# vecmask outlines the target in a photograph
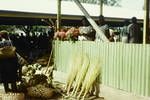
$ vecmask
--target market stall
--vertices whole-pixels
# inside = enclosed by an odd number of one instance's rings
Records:
[[[53,40],[53,47],[49,56],[45,60],[40,60],[35,63],[37,64],[26,65],[22,67],[23,76],[22,77],[23,81],[18,84],[20,91],[24,93],[22,96],[28,99],[36,98],[37,99],[41,98],[48,99],[90,99],[90,100],[97,99],[104,99],[103,97],[99,97],[100,84],[112,87],[117,89],[121,89],[126,91],[140,95],[146,96],[150,96],[150,87],[149,82],[150,84],[149,78],[150,74],[149,69],[150,52],[149,54],[150,46],[147,44],[126,44],[118,42],[112,43],[108,42],[108,40],[99,28],[95,22],[86,11],[82,5],[77,0],[75,1],[83,13],[82,16],[71,16],[66,15],[61,17],[60,4],[60,0],[59,0],[58,4],[57,25],[57,30],[60,30],[61,24],[61,18],[67,19],[70,18],[70,23],[74,19],[79,21],[84,15],[90,23],[96,31],[96,32],[100,33],[100,36],[103,42],[87,41],[65,41]],[[38,12],[34,15],[33,13],[26,12],[28,18],[33,18],[37,15],[38,22],[42,20],[38,19],[46,19],[50,17],[55,21],[56,19],[56,14],[42,14]],[[28,20],[24,18],[24,13],[19,15],[20,12],[13,12],[13,17],[17,18],[19,17],[24,19],[22,20]],[[79,33],[79,30],[76,28],[70,28],[74,31],[68,31],[74,33]],[[57,72],[63,72],[63,74],[54,76],[56,75],[53,72],[54,69]],[[7,17],[10,15],[3,13],[0,17]],[[118,20],[122,22],[123,18],[117,18],[117,22]],[[55,81],[57,76],[61,80]],[[107,21],[112,20],[106,16]],[[18,17],[15,16],[16,13],[18,13]],[[4,94],[4,98],[8,96]],[[139,20],[142,24],[142,19]],[[39,64],[41,62],[45,64]],[[94,16],[93,18],[98,19]]]

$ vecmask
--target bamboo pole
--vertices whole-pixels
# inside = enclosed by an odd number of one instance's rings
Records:
[[[57,0],[57,27],[56,25],[57,30],[60,30],[61,24],[61,0]]]
[[[143,44],[146,44],[147,40],[147,38],[149,31],[149,0],[144,0],[144,7],[145,5],[144,14],[144,21],[143,25],[144,23],[143,27],[144,25],[143,30]]]
[[[100,15],[103,15],[103,0],[99,0],[100,4]]]
[[[109,42],[109,41],[104,34],[103,31],[101,31],[99,27],[96,23],[90,16],[83,6],[81,4],[79,1],[80,0],[74,0],[74,1],[76,4],[80,9],[87,19],[92,26],[95,30],[96,32],[100,34],[101,40],[104,42]]]

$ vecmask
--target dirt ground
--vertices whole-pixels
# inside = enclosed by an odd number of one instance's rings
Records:
[[[88,99],[86,97],[86,100],[146,100],[150,100],[150,97],[147,97],[135,95],[131,93],[126,92],[122,90],[115,89],[107,86],[101,85],[100,88],[101,86],[100,92],[101,90],[100,97],[102,98],[97,98],[93,96],[88,98]],[[64,82],[65,78],[64,79],[65,75],[59,72],[54,72],[54,77],[55,81],[59,81]],[[49,100],[76,100],[76,98],[63,98],[59,95],[54,95],[56,96],[52,99],[46,99]],[[1,96],[1,94],[5,92],[4,91],[2,84],[0,84],[0,98]],[[38,99],[36,98],[37,99],[29,98],[25,99],[28,100],[44,100],[42,99]],[[0,99],[1,100],[1,98]]]

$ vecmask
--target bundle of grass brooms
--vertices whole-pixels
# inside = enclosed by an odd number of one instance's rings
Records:
[[[94,94],[94,92],[97,97],[99,93],[99,89],[100,89],[98,85],[99,85],[100,74],[101,72],[100,59],[96,58],[96,57],[92,59],[90,59],[88,55],[84,53],[81,53],[77,52],[79,53],[74,53],[72,57],[70,59],[69,66],[68,77],[66,82],[66,86],[65,88],[67,92],[67,97],[74,97],[78,99],[85,99],[85,97],[89,94]]]

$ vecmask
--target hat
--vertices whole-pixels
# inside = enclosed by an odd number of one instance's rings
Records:
[[[8,31],[4,30],[2,30],[1,32],[0,30],[0,34],[1,38],[3,38],[7,39],[8,37]]]

